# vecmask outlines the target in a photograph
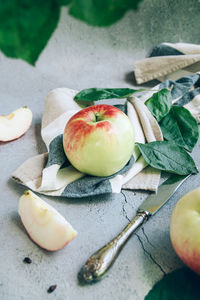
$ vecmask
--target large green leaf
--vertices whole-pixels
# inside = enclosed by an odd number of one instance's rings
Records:
[[[135,89],[125,88],[88,88],[90,89],[85,89],[78,93],[74,98],[77,102],[77,100],[84,101],[95,101],[104,99],[121,98],[126,98],[130,96],[134,93],[139,92],[144,90],[145,89],[133,90]]]
[[[73,0],[70,7],[69,13],[73,16],[89,24],[97,26],[103,26],[112,24],[121,18],[125,13],[128,9],[135,9],[138,7],[138,3],[142,0]]]
[[[57,2],[61,5],[65,5],[63,6],[70,4],[68,3],[72,2],[72,0],[57,0]]]
[[[148,294],[145,298],[145,300],[199,300],[200,298],[200,276],[199,276],[193,272],[186,268],[182,268],[174,271],[164,276],[159,282],[155,284],[153,288]]]
[[[21,58],[34,65],[39,55],[47,43],[58,22],[60,10],[59,3],[55,0],[50,0],[46,1],[38,0],[4,0],[0,2],[0,47],[4,54],[10,57],[17,58]]]
[[[153,94],[151,98],[148,99],[145,103],[145,104],[153,115],[157,120],[159,122],[162,118],[168,114],[172,105],[172,101],[171,92],[167,89],[163,89],[158,92]]]
[[[166,171],[180,175],[187,175],[192,173],[196,173],[198,172],[194,162],[192,158],[183,148],[176,145],[176,144],[165,141],[150,142],[152,143],[143,144],[137,143],[138,146],[146,162],[153,167],[157,169]]]
[[[183,107],[177,106],[173,106],[168,114],[161,120],[160,125],[164,138],[169,141],[173,141],[180,146],[184,147],[186,150],[191,151],[195,145],[198,139],[199,133],[197,121],[195,119],[188,110]]]
[[[127,10],[137,8],[138,4],[141,0],[59,0],[1,0],[0,5],[0,48],[3,53],[9,57],[16,58],[20,58],[34,65],[39,55],[46,45],[49,39],[56,27],[59,19],[60,7],[64,5],[69,5],[69,11],[71,15],[92,25],[102,26],[112,24],[122,17]]]

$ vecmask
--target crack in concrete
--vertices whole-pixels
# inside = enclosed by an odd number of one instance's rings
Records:
[[[136,232],[135,234],[137,237],[140,243],[145,254],[147,254],[154,264],[156,264],[160,270],[165,276],[166,274],[166,273],[162,267],[153,257],[150,252],[148,252],[145,248],[141,238]]]
[[[121,193],[124,195],[126,203],[128,203],[135,211],[135,208],[132,203],[132,199],[127,195],[125,197],[125,193],[121,190]],[[129,201],[127,201],[127,198],[131,200]]]
[[[140,236],[136,233],[135,234],[137,237],[145,254],[147,254],[153,263],[159,268],[161,272],[165,275],[166,273],[160,264],[155,260],[150,252],[145,249],[144,245]],[[125,208],[125,204],[129,203],[127,201],[127,199],[125,193],[121,191],[122,195],[124,196],[125,202],[126,203],[122,203],[122,209],[123,215],[129,222],[131,221],[128,216]],[[143,234],[145,237],[148,243],[153,247],[155,246],[150,242],[148,237],[145,232],[143,227],[142,228],[141,227]]]
[[[122,203],[122,209],[123,215],[130,223],[131,221],[128,216],[125,208],[125,204],[128,203],[126,197],[125,193],[121,191],[122,195],[124,196],[125,202],[126,203]]]
[[[122,190],[121,193],[124,197],[126,204],[127,202],[128,204],[127,199],[125,194]]]
[[[145,237],[148,243],[154,248],[156,247],[150,242],[150,241],[147,235],[144,230],[144,227],[140,228],[142,229],[143,234]]]

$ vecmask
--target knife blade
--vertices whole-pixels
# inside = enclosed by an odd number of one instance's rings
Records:
[[[185,176],[179,175],[171,175],[164,183],[159,186],[156,194],[152,194],[147,197],[139,207],[136,213],[136,215],[127,226],[123,229],[121,233],[119,234],[107,244],[92,255],[86,262],[83,266],[78,274],[78,278],[80,283],[91,283],[101,279],[114,262],[118,256],[121,250],[127,241],[134,232],[142,225],[153,215],[169,200],[179,187],[190,175]]]
[[[172,175],[172,176],[168,178],[165,182],[158,187],[158,190],[156,194],[155,193],[148,196],[139,207],[138,210],[141,211],[146,211],[152,215],[154,215],[170,198],[176,191],[179,187],[190,175],[185,176],[179,175]]]

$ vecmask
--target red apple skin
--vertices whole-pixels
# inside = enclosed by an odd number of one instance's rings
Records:
[[[170,230],[170,236],[173,247],[175,251],[182,261],[191,269],[195,272],[200,275],[200,187],[199,187],[183,196],[178,202],[175,207],[172,213],[171,219]]]
[[[97,176],[108,176],[114,174],[124,167],[129,160],[132,154],[134,146],[134,133],[132,125],[128,117],[119,109],[113,106],[105,104],[100,104],[88,107],[75,114],[68,122],[66,125],[63,136],[63,146],[67,157],[73,166],[80,171],[87,174]]]

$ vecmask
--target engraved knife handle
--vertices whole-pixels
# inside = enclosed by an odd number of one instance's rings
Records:
[[[92,255],[86,262],[83,266],[78,274],[79,281],[83,283],[90,283],[99,280],[106,272],[114,262],[118,256],[121,250],[129,238],[142,224],[148,220],[151,215],[148,211],[141,211],[139,210],[136,215],[131,221],[123,230],[120,234],[113,239],[107,244]]]

